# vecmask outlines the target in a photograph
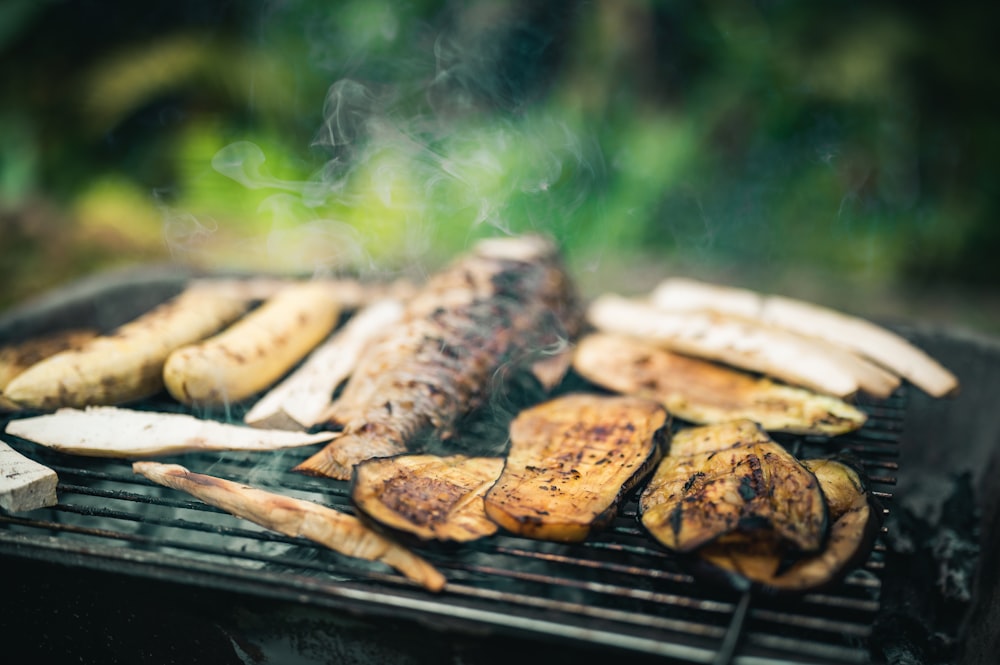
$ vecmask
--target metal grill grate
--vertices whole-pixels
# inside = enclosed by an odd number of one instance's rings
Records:
[[[129,462],[63,456],[8,436],[10,445],[54,468],[59,475],[59,505],[22,516],[0,515],[0,553],[146,576],[361,612],[405,617],[457,630],[483,630],[590,643],[695,662],[801,662],[846,663],[869,661],[866,641],[878,610],[883,564],[882,547],[878,544],[866,563],[832,590],[789,599],[738,593],[694,580],[685,570],[683,561],[652,542],[638,522],[634,497],[625,502],[611,528],[582,544],[566,545],[501,535],[453,550],[422,551],[450,580],[443,594],[426,593],[386,567],[341,556],[307,541],[272,533],[133,474]],[[347,483],[306,477],[286,471],[308,453],[301,450],[262,454],[233,453],[184,455],[173,458],[191,469],[316,501],[351,513]],[[831,441],[820,437],[781,437],[782,442],[803,459],[847,448],[865,465],[880,499],[890,499],[896,471],[896,449],[906,402],[905,387],[887,401],[860,404],[871,416],[864,430]]]
[[[635,496],[625,501],[611,527],[580,544],[545,543],[503,534],[455,549],[420,552],[446,575],[449,586],[440,594],[427,593],[385,566],[344,557],[310,542],[273,533],[132,474],[130,462],[66,456],[4,434],[7,443],[56,470],[60,478],[57,506],[21,515],[0,514],[0,554],[171,582],[226,590],[367,615],[397,617],[433,625],[436,629],[525,637],[607,647],[627,653],[663,655],[683,662],[783,663],[857,663],[870,661],[867,642],[879,608],[885,549],[878,543],[865,564],[831,590],[788,598],[744,594],[693,579],[680,558],[666,551],[647,535],[637,520]],[[908,388],[904,386],[887,400],[859,402],[870,418],[863,430],[838,438],[786,436],[775,438],[801,459],[849,450],[864,467],[885,507],[891,499]],[[347,483],[306,477],[287,471],[317,448],[265,453],[190,454],[170,458],[191,469],[350,511]],[[0,326],[0,338],[22,337],[65,322],[99,318],[106,327],[117,324],[180,288],[172,278],[106,285],[65,294],[43,313],[27,313]],[[178,405],[152,400],[143,406],[175,411]],[[109,315],[98,305],[115,301],[119,310]]]

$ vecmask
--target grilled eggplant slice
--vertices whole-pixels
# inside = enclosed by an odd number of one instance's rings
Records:
[[[683,429],[674,434],[669,453],[660,463],[639,501],[641,522],[655,539],[674,551],[689,552],[728,534],[751,531],[769,526],[780,540],[801,551],[814,552],[821,548],[827,525],[826,505],[816,477],[753,421],[742,419],[734,422]]]
[[[414,454],[366,460],[355,466],[350,496],[360,515],[366,520],[403,536],[415,537],[422,542],[467,542],[495,534],[498,526],[486,516],[483,497],[497,479],[503,467],[503,459],[498,457],[473,457],[462,455],[443,456]]]
[[[596,385],[617,392],[659,400],[677,418],[696,424],[713,424],[744,418],[756,421],[767,431],[807,434],[839,435],[862,427],[867,417],[864,412],[837,398],[778,383],[705,360],[678,354],[638,339],[610,333],[593,333],[580,340],[574,356],[574,369],[582,376]]]
[[[507,531],[536,539],[569,542],[581,541],[611,520],[623,494],[648,474],[660,459],[669,433],[669,413],[655,401],[635,397],[572,393],[549,401],[521,412],[510,426],[510,446],[503,472],[485,497],[487,515]]]
[[[861,473],[851,465],[835,459],[803,461],[815,475],[824,494],[831,523],[825,547],[817,554],[789,558],[787,549],[771,530],[741,535],[728,541],[719,541],[699,550],[698,555],[710,567],[702,570],[717,576],[720,572],[727,582],[740,588],[750,585],[772,592],[801,592],[825,588],[838,581],[847,573],[862,563],[869,553],[881,526],[881,508],[866,487]]]

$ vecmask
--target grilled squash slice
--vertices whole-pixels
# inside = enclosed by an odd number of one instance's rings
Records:
[[[648,475],[660,458],[669,433],[669,415],[663,407],[654,401],[635,397],[572,393],[523,411],[513,421],[510,428],[510,447],[502,473],[485,498],[487,516],[508,531],[532,538],[564,542],[581,541],[611,520],[623,494]]]

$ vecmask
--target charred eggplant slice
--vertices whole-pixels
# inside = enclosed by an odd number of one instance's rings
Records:
[[[482,497],[496,480],[503,467],[503,459],[496,457],[473,457],[462,455],[440,456],[425,454],[403,455],[370,459],[355,465],[350,498],[365,520],[404,537],[414,537],[420,542],[462,543],[489,536],[497,531],[497,525],[487,518]]]
[[[881,508],[865,486],[860,472],[847,463],[833,459],[803,461],[815,475],[825,496],[831,523],[825,547],[817,554],[790,557],[787,549],[772,531],[766,530],[711,544],[700,550],[697,555],[709,566],[700,572],[721,574],[729,583],[739,587],[752,586],[775,592],[800,592],[824,588],[838,581],[848,572],[860,565],[868,555],[881,526]]]
[[[523,411],[513,421],[510,428],[510,447],[502,473],[485,498],[487,515],[507,531],[531,538],[564,542],[580,542],[612,519],[623,494],[648,475],[661,457],[669,434],[669,414],[658,402],[634,397],[571,393]]]
[[[638,339],[610,333],[591,333],[579,342],[573,357],[573,365],[578,374],[595,384],[618,393],[648,397],[661,402],[674,417],[696,424],[714,424],[744,418],[756,421],[767,431],[807,434],[838,435],[859,429],[868,418],[864,412],[838,398],[779,383],[710,361],[679,354]]]
[[[641,522],[653,537],[671,550],[689,552],[729,534],[754,531],[766,527],[795,549],[808,552],[818,551],[822,546],[827,525],[827,510],[817,479],[804,465],[771,438],[753,421],[743,419],[727,423],[683,429],[674,434],[669,453],[661,462],[639,500]]]

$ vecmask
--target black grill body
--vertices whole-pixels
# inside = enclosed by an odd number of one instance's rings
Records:
[[[461,548],[420,551],[448,577],[448,587],[438,595],[418,588],[387,567],[344,557],[307,541],[270,532],[132,474],[130,461],[70,457],[4,434],[7,443],[58,471],[58,506],[19,515],[0,514],[0,558],[13,583],[1,617],[20,646],[45,654],[106,662],[109,654],[134,652],[162,662],[200,662],[191,644],[202,645],[206,662],[398,662],[508,662],[520,653],[561,658],[600,654],[642,661],[765,663],[861,663],[870,661],[869,640],[878,615],[885,567],[884,544],[880,541],[864,564],[831,590],[788,597],[737,591],[692,577],[686,561],[666,551],[646,534],[637,520],[635,496],[628,497],[610,527],[579,544],[546,543],[502,534]],[[0,328],[0,343],[62,326],[92,323],[110,329],[181,289],[185,275],[152,275],[80,285],[6,317]],[[886,400],[859,402],[870,418],[863,430],[838,438],[783,436],[775,438],[800,458],[819,457],[846,450],[864,466],[886,511],[891,510],[900,442],[909,405],[908,385]],[[195,470],[350,511],[347,483],[296,475],[289,470],[317,447],[268,453],[181,454],[167,459]],[[177,411],[165,395],[136,406]],[[233,420],[234,411],[204,416]],[[268,648],[289,658],[275,661]]]

